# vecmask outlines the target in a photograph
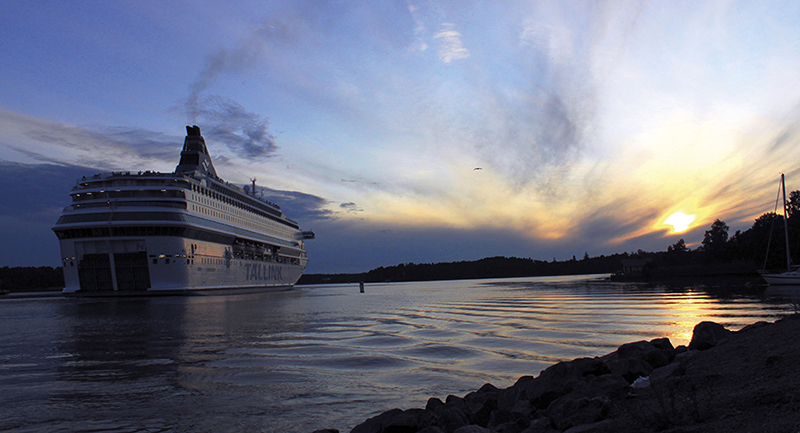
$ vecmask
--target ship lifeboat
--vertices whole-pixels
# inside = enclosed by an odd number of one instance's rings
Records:
[[[254,254],[255,252],[255,246],[252,244],[249,243],[245,245],[245,253],[248,254]]]
[[[258,256],[262,256],[266,253],[266,249],[264,246],[260,245],[256,245],[255,248],[255,254]]]
[[[244,243],[238,241],[234,243],[233,248],[233,252],[236,253],[240,254],[244,252],[245,248],[245,247]]]

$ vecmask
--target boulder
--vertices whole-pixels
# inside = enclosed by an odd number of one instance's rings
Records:
[[[487,429],[487,428],[476,425],[470,425],[459,428],[453,432],[455,433],[492,433],[491,430]]]
[[[471,424],[475,424],[484,427],[488,425],[491,412],[498,408],[497,403],[499,392],[497,388],[490,384],[486,384],[477,391],[465,395],[464,400],[468,409],[468,415]]]
[[[415,433],[422,429],[435,424],[437,420],[434,413],[423,409],[410,409],[405,411],[398,409],[394,409],[376,416],[353,428],[350,433]]]
[[[441,399],[434,397],[430,397],[432,398],[429,398],[426,404],[426,408],[424,409],[435,412],[439,409],[443,408],[446,404],[440,400]]]
[[[426,410],[435,414],[438,420],[436,424],[446,432],[451,432],[463,426],[470,424],[469,417],[469,410],[464,399],[453,395],[449,395],[444,403],[438,398],[433,398],[429,399],[426,405]]]
[[[668,338],[658,338],[650,341],[649,343],[658,350],[665,355],[668,360],[667,363],[671,363],[674,359],[675,353],[676,355],[675,349],[671,342]],[[656,366],[655,365],[652,367],[657,368],[662,365]]]
[[[616,351],[603,357],[603,359],[609,367],[612,373],[615,375],[623,377],[628,383],[632,383],[639,377],[646,377],[652,372],[653,368],[648,362],[641,358],[636,357],[630,358],[620,358]]]
[[[451,432],[470,423],[468,415],[454,408],[449,408],[445,407],[436,413],[438,420],[438,426],[447,432]]]
[[[432,425],[436,422],[436,417],[432,412],[421,409],[409,409],[395,414],[388,419],[383,426],[382,433],[415,433],[422,429]]]
[[[531,422],[528,428],[522,431],[521,433],[559,433],[559,431],[554,428],[549,418],[543,417],[544,418],[539,418]]]
[[[364,422],[354,427],[351,431],[351,433],[381,433],[384,427],[393,416],[403,412],[401,409],[393,409],[368,419]]]
[[[557,429],[563,431],[572,427],[587,424],[592,424],[604,420],[610,412],[612,406],[610,401],[607,397],[603,396],[592,398],[581,397],[577,398],[567,395],[555,401],[549,406],[547,411],[548,415]]]
[[[732,332],[726,329],[721,325],[713,322],[701,322],[694,327],[692,339],[688,347],[691,350],[706,350],[717,345],[721,342],[727,340],[732,334]]]
[[[568,362],[560,362],[546,369],[534,380],[527,380],[520,385],[518,399],[526,398],[537,408],[546,409],[552,401],[573,391],[576,387],[580,387],[591,379],[611,372],[608,366],[599,358],[581,358]]]
[[[563,433],[616,433],[618,429],[615,429],[611,420],[606,420],[591,424],[585,424],[577,426],[568,429]]]

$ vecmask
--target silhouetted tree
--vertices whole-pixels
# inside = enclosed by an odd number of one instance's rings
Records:
[[[787,202],[787,213],[790,219],[794,216],[800,216],[800,191],[797,190],[790,192]]]
[[[667,252],[670,253],[682,253],[687,251],[688,249],[685,244],[684,238],[680,238],[675,244],[668,247]]]
[[[728,234],[729,226],[723,221],[716,219],[712,224],[709,230],[705,231],[704,238],[702,242],[703,250],[707,252],[711,260],[722,260],[726,259],[726,244],[728,240]]]

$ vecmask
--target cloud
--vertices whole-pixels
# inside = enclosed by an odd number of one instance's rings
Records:
[[[349,213],[354,213],[363,212],[363,209],[357,206],[356,203],[352,202],[349,202],[345,203],[341,203],[339,207]]]
[[[452,23],[443,23],[440,31],[434,35],[434,39],[438,40],[439,45],[439,49],[438,53],[441,60],[445,63],[449,63],[454,60],[463,59],[469,57],[470,53],[463,45],[461,38],[461,33],[455,30],[455,25]]]
[[[26,160],[54,164],[90,166],[106,169],[131,168],[136,165],[148,165],[151,170],[154,164],[164,166],[168,163],[177,163],[177,156],[181,147],[180,140],[161,133],[133,127],[80,127],[34,118],[0,110],[0,125],[5,133],[4,145],[24,156]],[[2,155],[7,160],[14,159],[9,155]],[[124,162],[127,166],[121,167],[118,162]]]
[[[419,8],[415,5],[409,3],[408,8],[415,25],[413,31],[415,39],[415,44],[414,48],[420,52],[427,51],[428,45],[425,41],[425,36],[427,29],[423,22],[419,16]]]
[[[279,190],[257,186],[260,194],[268,200],[279,205],[286,215],[293,220],[299,221],[305,226],[313,222],[335,219],[336,216],[334,212],[325,207],[330,203],[327,199],[314,195],[295,191]]]
[[[247,111],[244,107],[232,100],[218,96],[210,96],[204,98],[201,105],[197,109],[197,115],[202,121],[201,129],[206,137],[225,144],[230,149],[244,159],[259,159],[267,157],[274,153],[278,148],[275,143],[275,137],[268,131],[269,123],[268,119]]]

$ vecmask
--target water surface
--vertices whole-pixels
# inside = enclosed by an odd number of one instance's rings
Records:
[[[708,292],[695,285],[672,287],[610,282],[595,276],[405,283],[367,284],[363,294],[356,285],[308,286],[285,292],[230,296],[111,299],[33,298],[0,300],[0,430],[29,431],[221,431],[306,432],[331,427],[346,431],[369,417],[392,408],[423,407],[430,396],[463,395],[489,382],[499,387],[511,386],[520,375],[535,375],[556,361],[607,354],[626,342],[669,336],[674,345],[688,344],[694,324],[709,319],[734,330],[760,320],[771,321],[793,311],[794,305],[781,292],[777,298],[759,290]]]

